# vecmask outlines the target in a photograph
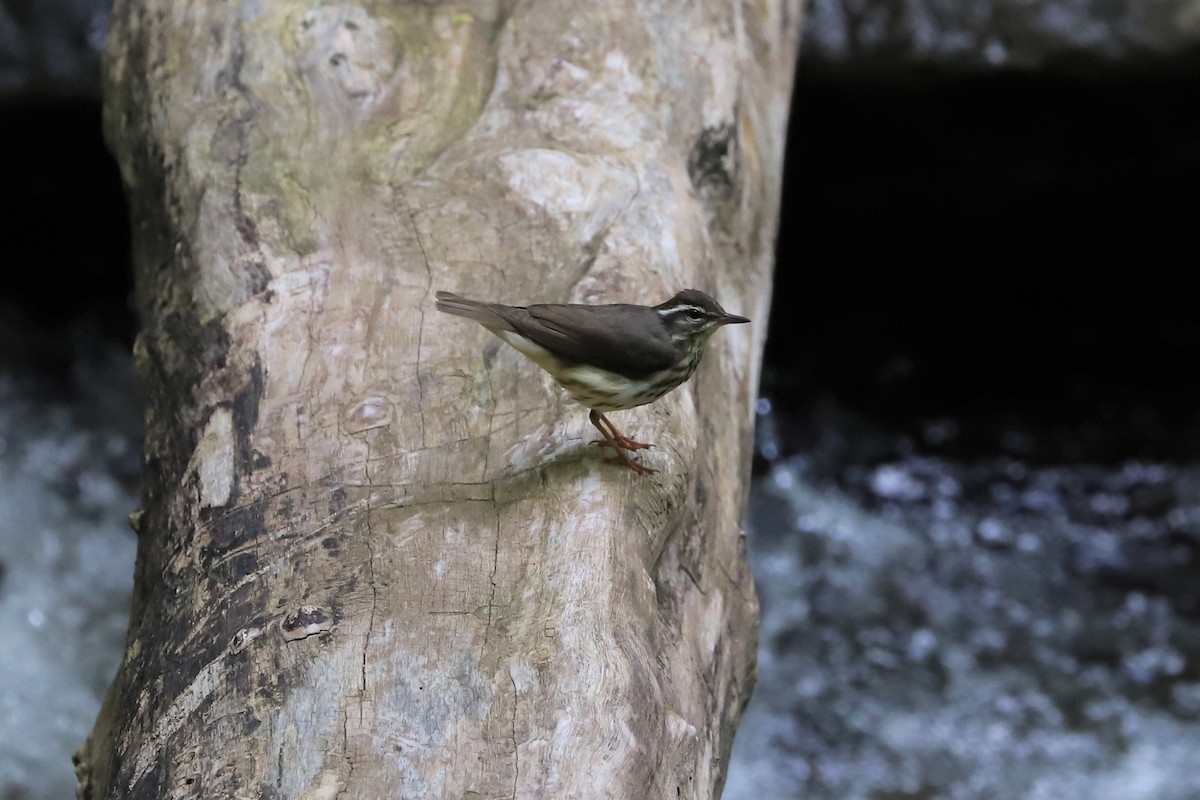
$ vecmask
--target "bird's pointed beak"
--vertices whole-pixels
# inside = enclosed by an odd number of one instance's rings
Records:
[[[718,319],[719,325],[747,323],[751,321],[748,317],[741,316],[727,313]]]

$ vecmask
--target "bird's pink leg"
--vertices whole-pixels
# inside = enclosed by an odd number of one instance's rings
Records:
[[[614,448],[614,457],[609,461],[621,464],[633,470],[639,474],[651,474],[657,471],[645,466],[629,456],[626,451],[632,449],[645,449],[651,445],[632,441],[621,435],[616,430],[603,414],[592,409],[589,416],[590,421],[601,433],[604,438],[602,441],[595,441],[591,443]],[[626,443],[638,446],[629,448]],[[608,430],[603,426],[601,422],[607,424]]]
[[[624,450],[637,450],[653,448],[653,444],[639,442],[625,436],[618,431],[613,423],[602,413],[593,410],[590,416],[591,422],[604,433],[606,441],[595,443],[607,445],[610,441]],[[607,432],[601,427],[601,423],[609,428]]]

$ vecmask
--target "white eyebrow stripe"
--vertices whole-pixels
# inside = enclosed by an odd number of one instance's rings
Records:
[[[694,305],[678,305],[665,309],[657,310],[657,312],[662,318],[678,313],[685,313],[689,311],[696,311],[706,315],[709,313],[706,310]]]

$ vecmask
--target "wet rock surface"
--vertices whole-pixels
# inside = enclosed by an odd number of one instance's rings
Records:
[[[1129,59],[1148,54],[1168,54],[1200,44],[1200,4],[1193,0],[1166,0],[1149,4],[1140,0],[973,0],[969,2],[947,2],[941,0],[814,0],[808,7],[803,46],[809,58],[842,64],[851,63],[863,71],[882,71],[899,62],[971,68],[1054,68],[1073,58]]]
[[[131,357],[119,342],[104,337],[95,326],[80,323],[58,334],[58,345],[68,350],[75,341],[74,357],[63,371],[32,371],[13,366],[12,359],[0,361],[0,643],[0,797],[21,799],[74,797],[75,783],[70,757],[85,739],[121,657],[128,617],[136,541],[126,517],[136,505],[140,457],[138,396]],[[8,309],[6,319],[11,323],[16,312]]]
[[[37,98],[72,96],[98,97],[100,55],[108,26],[112,0],[10,0],[0,5],[0,99],[16,97]]]
[[[726,798],[1152,798],[1162,800],[1200,797],[1200,778],[1191,766],[1200,747],[1200,465],[1138,460],[1111,464],[1034,464],[1006,454],[963,459],[929,456],[905,434],[889,434],[826,402],[792,426],[820,444],[771,462],[755,485],[750,508],[751,555],[763,609],[759,684],[736,742]],[[767,403],[760,403],[760,452],[787,448],[768,434],[779,426]]]

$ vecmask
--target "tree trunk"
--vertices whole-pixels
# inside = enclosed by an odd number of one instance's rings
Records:
[[[751,449],[752,403],[766,318],[785,123],[799,26],[799,0],[724,2],[507,2],[318,4],[296,0],[117,0],[106,58],[106,130],[128,186],[134,225],[137,305],[144,327],[134,352],[147,387],[144,510],[133,517],[141,539],[126,657],[78,763],[81,797],[326,798],[707,798],[719,793],[734,727],[753,683],[756,603],[739,529]],[[660,302],[683,287],[703,288],[756,322],[720,331],[694,381],[654,405],[616,415],[620,427],[659,446],[644,458],[658,473],[646,479],[598,459],[585,415],[540,370],[474,324],[434,312],[435,289],[501,301]]]

